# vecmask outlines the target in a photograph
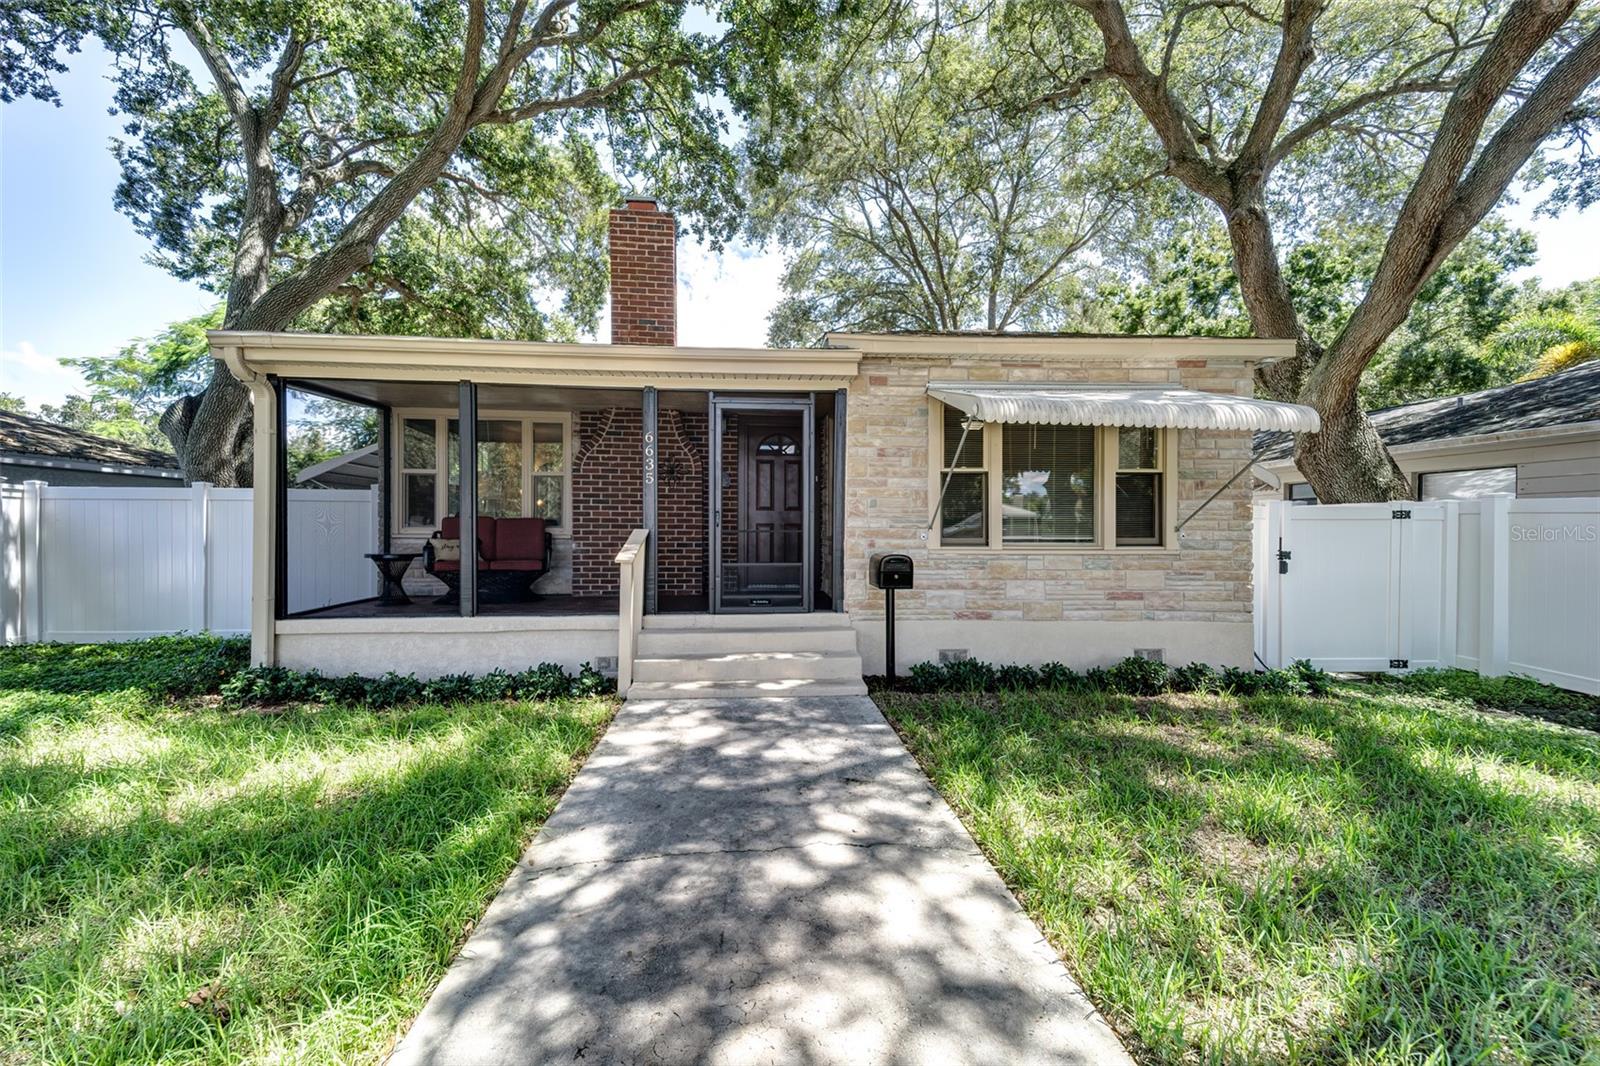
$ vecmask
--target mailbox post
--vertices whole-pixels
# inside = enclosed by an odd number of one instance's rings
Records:
[[[900,589],[911,589],[913,585],[913,562],[910,556],[899,553],[878,553],[871,556],[869,570],[869,583],[885,592],[885,654],[887,687],[892,690],[896,682],[895,626],[895,590]]]

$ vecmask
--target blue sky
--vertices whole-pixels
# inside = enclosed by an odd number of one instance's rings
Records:
[[[75,371],[58,366],[59,357],[107,354],[133,337],[150,335],[170,321],[196,314],[214,300],[195,285],[181,282],[142,261],[150,247],[111,205],[118,172],[107,146],[121,127],[107,112],[111,98],[105,55],[87,47],[58,82],[64,106],[56,108],[30,100],[0,106],[0,391],[23,395],[31,405],[58,401],[80,383]],[[777,299],[781,264],[776,254],[740,246],[716,257],[690,242],[680,249],[680,344],[761,346],[765,339],[767,315]],[[1531,218],[1532,199],[1505,212],[1513,223],[1532,229],[1539,239],[1540,261],[1530,272],[1550,284],[1563,284],[1600,273],[1595,252],[1600,245],[1600,208],[1554,220]]]

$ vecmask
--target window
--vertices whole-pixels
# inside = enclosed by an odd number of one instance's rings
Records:
[[[481,515],[497,517],[540,517],[559,527],[566,516],[568,419],[565,415],[519,417],[490,415],[479,420],[477,428],[478,508]],[[459,421],[443,413],[407,413],[399,419],[401,429],[399,517],[402,529],[424,533],[437,528],[441,516],[458,513],[460,500]]]
[[[1120,546],[1160,545],[1163,495],[1159,433],[1155,428],[1120,427],[1115,430],[1118,442],[1116,484],[1116,543]]]
[[[403,527],[434,526],[436,517],[436,498],[438,460],[437,427],[434,419],[405,418],[402,423],[402,467],[401,486]]]
[[[981,425],[963,433],[965,417],[959,409],[945,405],[943,409],[943,457],[939,480],[944,493],[939,521],[941,543],[955,545],[986,545],[988,541],[987,500],[987,475],[984,469],[983,454],[984,431]]]
[[[759,443],[756,450],[758,454],[767,455],[779,455],[790,456],[798,454],[798,448],[794,438],[786,434],[779,433],[768,436]]]
[[[1499,467],[1421,474],[1419,499],[1424,500],[1472,499],[1493,496],[1516,496],[1517,471],[1515,467]]]
[[[1002,428],[1002,539],[1004,543],[1039,542],[1090,544],[1096,541],[1095,512],[1095,428],[1084,426],[1005,424]]]
[[[1034,424],[992,424],[975,426],[960,446],[965,416],[954,407],[939,404],[931,423],[930,449],[942,459],[929,485],[935,498],[944,492],[936,521],[939,545],[954,547],[995,547],[1158,548],[1169,545],[1169,518],[1176,502],[1170,472],[1173,438],[1168,431],[1156,428]]]

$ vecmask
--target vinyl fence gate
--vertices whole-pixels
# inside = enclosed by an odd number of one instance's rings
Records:
[[[1362,672],[1457,667],[1489,675],[1522,674],[1578,691],[1600,694],[1600,498],[1524,499],[1499,497],[1476,500],[1309,506],[1274,501],[1256,505],[1253,530],[1256,655],[1263,665],[1276,668],[1301,658],[1328,670]]]

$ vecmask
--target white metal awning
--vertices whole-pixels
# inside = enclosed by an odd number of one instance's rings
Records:
[[[929,383],[927,394],[979,421],[1002,423],[1096,425],[1253,431],[1264,430],[1311,432],[1320,430],[1320,417],[1313,408],[1302,405],[1158,386],[1120,385],[1083,385],[1048,383],[955,383]]]

